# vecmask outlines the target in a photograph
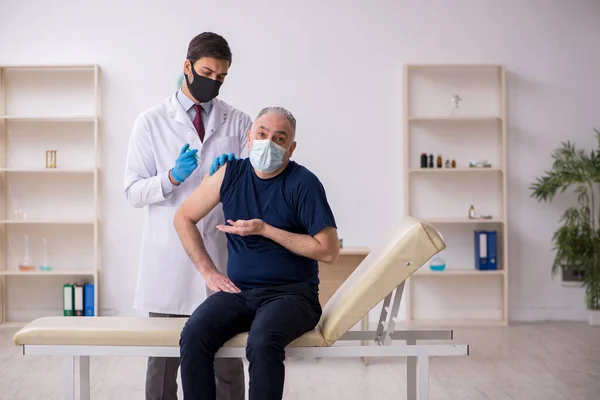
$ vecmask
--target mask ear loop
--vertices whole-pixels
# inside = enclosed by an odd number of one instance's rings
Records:
[[[196,79],[198,75],[196,72],[192,61],[188,59],[190,62],[192,74],[194,78],[194,80]],[[188,75],[184,73],[186,83],[188,87],[189,90],[190,88],[191,83],[189,80]]]

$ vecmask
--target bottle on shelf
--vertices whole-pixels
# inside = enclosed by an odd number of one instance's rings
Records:
[[[438,155],[437,160],[437,168],[442,168],[442,159],[441,155]]]
[[[434,168],[433,154],[431,153],[429,154],[428,167],[430,168]]]
[[[19,262],[19,270],[22,271],[27,272],[34,271],[35,267],[31,260],[29,250],[29,238],[28,234],[25,234],[24,237],[24,256]]]
[[[427,168],[427,154],[422,152],[420,160],[420,164],[421,168]]]
[[[456,161],[454,160],[452,160],[451,164],[452,168],[456,168]]]
[[[474,206],[472,204],[469,209],[468,214],[469,219],[472,219],[476,217],[475,210]]]
[[[42,242],[43,240],[43,245],[44,255],[43,262],[39,265],[39,269],[46,272],[52,270],[52,266],[49,264],[48,257],[48,250],[47,239],[43,237]]]

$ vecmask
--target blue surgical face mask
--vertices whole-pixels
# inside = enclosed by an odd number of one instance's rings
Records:
[[[276,144],[270,139],[263,140],[253,140],[251,153],[249,158],[251,163],[254,168],[263,173],[269,173],[274,171],[281,167],[283,163],[283,156],[286,151],[286,149]]]

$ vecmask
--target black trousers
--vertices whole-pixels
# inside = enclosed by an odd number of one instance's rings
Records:
[[[146,382],[145,389],[146,395],[145,400],[177,400],[178,385],[177,384],[177,374],[179,367],[179,358],[175,357],[149,357],[147,363]],[[215,360],[215,380],[216,386],[217,400],[245,400],[245,385],[244,366],[242,360],[238,358],[223,358]],[[189,317],[184,315],[150,313],[149,316],[153,318],[166,318]]]
[[[296,283],[281,286],[246,290],[236,294],[221,292],[215,293],[202,303],[189,318],[182,331],[180,341],[180,352],[182,387],[185,400],[215,400],[216,396],[215,388],[214,365],[215,353],[230,339],[241,332],[249,332],[246,354],[249,364],[249,400],[282,400],[285,372],[284,367],[285,347],[297,338],[315,327],[319,320],[322,312],[318,297],[318,292],[307,283]]]

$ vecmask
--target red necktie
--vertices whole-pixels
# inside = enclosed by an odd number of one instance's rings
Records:
[[[201,112],[202,108],[200,105],[196,104],[193,106],[196,111],[196,116],[194,117],[193,124],[197,131],[201,142],[203,142],[205,134],[204,126],[203,124]]]

